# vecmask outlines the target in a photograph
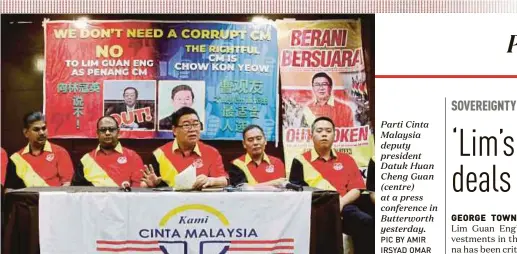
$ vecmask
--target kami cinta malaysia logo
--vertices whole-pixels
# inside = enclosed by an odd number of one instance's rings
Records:
[[[129,251],[141,253],[156,252],[161,252],[165,254],[225,254],[229,252],[270,253],[274,251],[282,251],[282,253],[294,253],[295,238],[263,238],[268,236],[260,235],[255,228],[232,225],[225,214],[211,206],[200,204],[187,204],[175,208],[167,212],[160,220],[157,227],[140,229],[138,232],[139,240],[97,240],[97,252],[125,252]],[[246,222],[243,224],[251,224],[254,222]],[[264,225],[269,227],[274,225]],[[282,235],[286,233],[278,233]]]
[[[199,250],[191,253],[215,253],[222,254],[231,250],[231,244],[237,239],[256,239],[259,237],[255,228],[237,227],[232,227],[228,218],[220,211],[213,207],[202,204],[190,204],[177,207],[166,213],[161,219],[158,224],[158,228],[141,229],[138,234],[142,239],[151,240],[158,240],[157,242],[161,251],[166,254],[171,253],[188,253],[193,250]],[[193,211],[199,211],[196,216],[188,215]]]

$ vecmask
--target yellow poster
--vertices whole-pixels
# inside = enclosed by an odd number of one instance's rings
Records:
[[[308,150],[313,146],[311,135],[311,124],[317,117],[326,116],[332,119],[336,125],[335,140],[333,147],[339,151],[347,153],[353,157],[360,168],[367,167],[369,160],[374,154],[374,144],[369,113],[369,100],[366,79],[365,65],[361,35],[361,20],[333,20],[311,21],[277,20],[281,85],[282,119],[283,141],[286,169],[289,174],[293,157]]]

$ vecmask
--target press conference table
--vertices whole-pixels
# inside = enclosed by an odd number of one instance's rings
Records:
[[[35,254],[39,253],[39,215],[38,209],[39,197],[39,192],[55,191],[78,192],[121,192],[117,188],[73,187],[61,187],[59,188],[27,188],[6,193],[2,198],[2,211],[4,215],[4,225],[2,237],[2,253],[7,254]],[[343,254],[343,242],[339,208],[339,196],[338,192],[328,191],[312,190],[310,250],[311,254]],[[134,192],[149,192],[154,190],[141,188],[131,190]],[[72,224],[69,230],[73,230]],[[228,192],[230,198],[232,193]],[[205,194],[210,195],[210,191]],[[311,191],[307,189],[304,191]]]

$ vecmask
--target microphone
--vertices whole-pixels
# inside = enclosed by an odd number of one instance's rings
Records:
[[[303,187],[299,185],[288,182],[284,182],[283,184],[282,182],[282,187],[286,189],[294,190],[295,191],[303,191]]]
[[[127,181],[123,181],[125,182],[122,182],[121,186],[121,190],[123,190],[125,192],[130,192],[132,191],[130,185],[131,184]]]

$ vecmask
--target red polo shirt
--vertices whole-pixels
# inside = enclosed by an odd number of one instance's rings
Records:
[[[339,192],[342,197],[344,195],[349,191],[353,189],[365,189],[365,184],[360,172],[353,158],[347,154],[337,152],[332,148],[331,157],[329,160],[322,159],[313,148],[299,157],[295,157],[292,164],[290,176],[290,181],[297,184],[308,186],[307,182],[311,181],[304,174],[304,167],[312,167]]]
[[[98,147],[90,152],[84,155],[81,160],[81,167],[76,169],[76,174],[74,177],[73,185],[92,185],[102,187],[120,187],[124,181],[129,182],[132,187],[139,187],[144,174],[140,171],[144,169],[144,165],[140,156],[133,150],[123,147],[120,142],[119,142],[112,152],[106,153]],[[105,180],[101,178],[105,172],[109,179]]]
[[[205,175],[209,177],[228,177],[228,175],[224,168],[221,155],[216,149],[199,141],[192,152],[188,155],[186,155],[180,150],[176,140],[169,142],[155,150],[152,163],[157,175],[166,175],[166,173],[172,169],[164,164],[164,160],[168,160],[179,174],[188,167],[194,163],[196,166],[196,175]]]
[[[354,127],[354,116],[352,111],[350,107],[343,102],[337,100],[336,101],[332,95],[327,102],[327,103],[323,105],[319,105],[314,102],[310,102],[304,110],[304,115],[306,119],[308,125],[310,126],[314,120],[318,117],[325,116],[330,118],[333,120],[336,127]]]
[[[264,153],[263,159],[259,165],[253,161],[249,154],[242,155],[242,156],[232,161],[232,166],[230,170],[230,181],[232,185],[237,185],[244,182],[251,183],[254,182],[249,179],[247,175],[244,171],[247,170],[256,183],[262,183],[274,180],[281,178],[285,178],[286,174],[285,171],[285,167],[282,161],[276,157],[270,156]]]
[[[31,153],[29,144],[25,147],[10,157],[13,162],[15,172],[8,172],[8,178],[12,177],[21,179],[24,183],[25,187],[38,186],[40,185],[36,184],[34,186],[32,180],[28,176],[29,168],[32,168],[32,171],[36,173],[41,179],[45,181],[48,186],[62,186],[63,183],[71,181],[74,171],[72,162],[67,151],[62,147],[47,141],[41,153],[36,156]]]
[[[4,185],[5,185],[5,181],[7,169],[8,157],[6,151],[2,148],[0,148],[1,172],[1,184]]]

